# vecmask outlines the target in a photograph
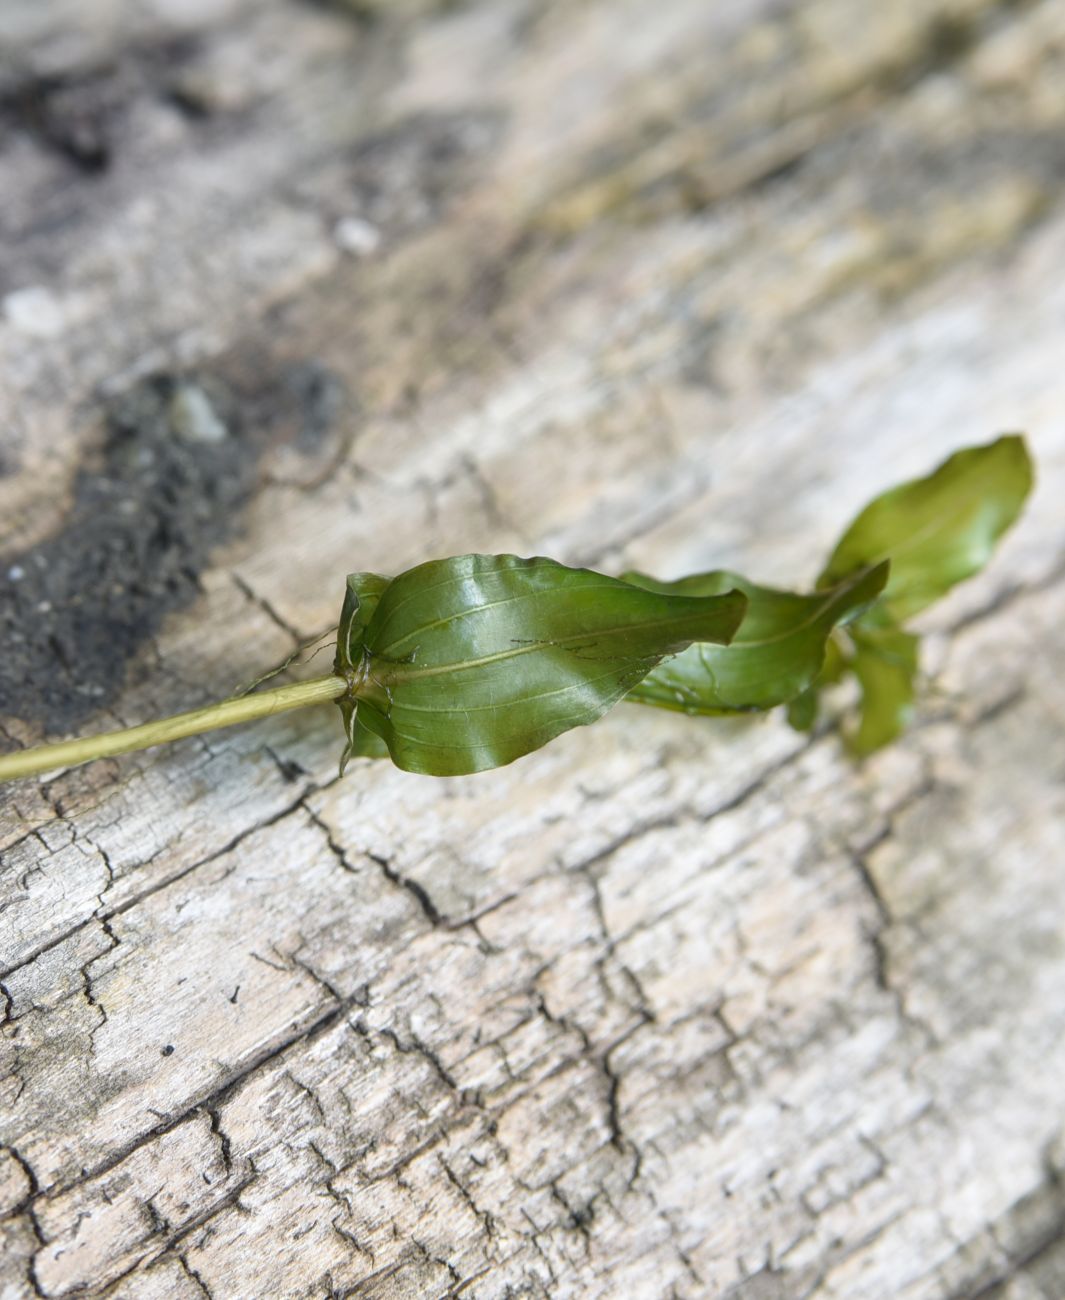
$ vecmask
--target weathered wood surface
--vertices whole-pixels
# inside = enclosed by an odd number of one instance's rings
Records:
[[[1002,428],[1029,428],[1042,476],[1031,511],[989,571],[929,620],[929,685],[918,726],[896,749],[855,771],[830,730],[807,742],[775,720],[734,727],[628,708],[495,775],[436,782],[361,764],[337,781],[338,721],[328,709],[4,790],[0,797],[0,1297],[574,1296],[1058,1300],[1065,1291],[1065,874],[1062,854],[1065,372],[1065,4],[976,0],[735,0],[316,4],[294,0],[5,0],[0,6],[0,712],[9,743],[189,706],[225,694],[336,617],[343,573],[475,548],[676,572],[728,562],[766,579],[805,580],[851,511],[874,491]]]

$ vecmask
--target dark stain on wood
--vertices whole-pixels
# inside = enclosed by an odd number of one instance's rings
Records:
[[[158,628],[166,613],[190,604],[199,592],[199,577],[216,546],[239,530],[242,512],[260,481],[259,465],[263,455],[284,441],[304,455],[314,455],[347,404],[342,382],[317,362],[294,363],[272,372],[263,359],[256,370],[271,377],[252,389],[218,373],[156,374],[140,382],[106,407],[102,443],[75,475],[72,506],[59,532],[35,547],[0,559],[0,714],[39,722],[50,731],[74,728],[113,699],[121,687],[128,662]]]

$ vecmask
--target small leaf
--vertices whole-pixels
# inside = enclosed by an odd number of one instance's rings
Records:
[[[671,583],[662,583],[633,572],[624,579],[647,589],[681,595],[714,595],[731,588],[742,590],[749,600],[747,615],[734,640],[727,646],[696,644],[656,668],[629,694],[632,701],[694,714],[765,710],[792,700],[812,684],[824,665],[827,641],[834,628],[852,621],[877,599],[889,577],[887,562],[848,578],[830,591],[804,595],[758,586],[738,575],[723,570],[690,577]]]
[[[966,449],[951,456],[929,476],[902,484],[876,498],[857,516],[845,532],[818,580],[818,588],[829,588],[858,569],[890,558],[892,570],[881,602],[888,617],[900,622],[937,600],[953,586],[981,570],[999,538],[1017,518],[1033,483],[1032,465],[1022,437],[1011,434],[985,446]]]
[[[523,559],[515,556],[468,555],[424,564],[395,578],[383,592],[363,637],[366,655],[358,687],[358,720],[387,743],[394,763],[407,770],[442,775],[469,773],[509,763],[570,728],[594,722],[666,656],[681,651],[694,641],[728,642],[740,624],[748,601],[740,591],[702,597],[653,593],[584,569],[571,569],[545,558]]]
[[[362,664],[365,629],[373,615],[381,596],[391,580],[371,572],[362,572],[347,575],[345,597],[338,626],[334,672],[351,680]],[[349,694],[336,701],[342,715],[346,744],[340,760],[340,775],[344,773],[350,757],[387,757],[387,749],[380,740],[358,722],[357,701]]]
[[[358,721],[357,717],[351,738],[349,758],[366,758],[375,760],[386,759],[390,757],[388,746],[383,740]]]
[[[787,720],[792,729],[799,732],[807,732],[812,730],[817,721],[820,699],[820,691],[817,686],[811,685],[787,704]]]
[[[347,576],[345,594],[337,634],[337,648],[334,669],[340,676],[357,668],[361,662],[363,642],[366,627],[372,618],[381,596],[392,580],[372,572],[358,572]]]
[[[810,686],[788,703],[787,718],[789,725],[796,731],[807,732],[813,729],[818,717],[821,691],[825,686],[838,683],[844,676],[849,666],[849,662],[836,635],[830,635],[826,642],[824,663]]]
[[[852,666],[860,685],[862,696],[860,721],[857,729],[846,737],[849,749],[858,756],[867,756],[897,738],[908,724],[912,715],[916,680],[919,664],[919,638],[893,626],[851,629],[855,650]]]

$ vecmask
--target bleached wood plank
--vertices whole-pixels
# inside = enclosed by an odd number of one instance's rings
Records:
[[[5,86],[58,67],[105,113],[111,165],[93,178],[8,114],[0,408],[6,426],[0,512],[4,555],[27,556],[72,533],[95,447],[113,445],[117,402],[153,391],[144,376],[183,374],[225,426],[237,504],[196,563],[202,591],[143,605],[149,628],[115,689],[88,655],[79,669],[102,696],[60,695],[51,725],[106,725],[224,694],[334,619],[347,568],[398,568],[435,553],[506,548],[672,573],[727,562],[767,578],[806,580],[849,513],[874,491],[1006,426],[1030,428],[1042,480],[1028,517],[989,572],[929,619],[932,687],[912,736],[857,772],[828,733],[807,743],[776,721],[719,725],[628,708],[499,773],[441,783],[363,764],[336,781],[337,723],[327,710],[123,760],[1,794],[0,1295],[685,1296],[1053,1300],[1062,1293],[1063,1056],[1060,844],[1063,405],[1065,393],[1059,5],[891,4],[860,15],[849,0],[800,5],[469,5],[449,15],[415,4],[369,24],[309,3],[218,7],[183,47],[173,4],[130,10],[100,3],[98,24],[72,25],[64,6],[7,34]],[[28,742],[44,716],[20,692],[4,731]]]

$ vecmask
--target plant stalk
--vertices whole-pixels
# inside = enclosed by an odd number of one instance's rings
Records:
[[[239,697],[122,730],[37,747],[0,756],[0,782],[74,766],[97,759],[149,748],[213,730],[336,699],[349,688],[345,678],[329,675],[259,693]]]

